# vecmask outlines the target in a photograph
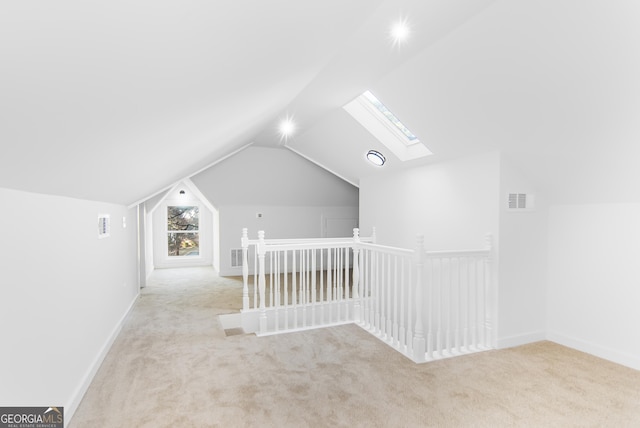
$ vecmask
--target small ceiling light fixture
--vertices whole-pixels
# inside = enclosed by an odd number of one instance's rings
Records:
[[[285,119],[280,122],[279,129],[281,136],[281,138],[286,140],[287,139],[294,133],[295,129],[295,125],[291,117],[286,117]]]
[[[368,160],[372,163],[377,166],[382,166],[385,164],[386,160],[385,156],[379,152],[375,150],[369,150],[366,156]]]
[[[394,46],[400,46],[406,42],[410,34],[410,27],[406,18],[404,18],[399,20],[393,24],[390,31],[390,35],[393,40]]]
[[[184,196],[186,194],[185,190],[180,190],[179,193],[180,195]]]

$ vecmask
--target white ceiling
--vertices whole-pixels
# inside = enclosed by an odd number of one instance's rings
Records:
[[[362,161],[363,150],[377,147],[371,136],[340,107],[366,89],[372,89],[436,154],[431,159],[400,164],[391,157],[387,171],[495,149],[508,153],[526,172],[562,197],[560,190],[599,200],[640,199],[634,184],[640,180],[635,161],[640,153],[640,3],[633,0],[447,0],[199,1],[142,0],[94,2],[79,0],[0,2],[0,187],[128,204],[148,196],[249,143],[276,147],[282,144],[275,127],[285,115],[293,115],[299,130],[286,144],[355,184],[362,176],[379,172]],[[406,17],[412,26],[412,38],[399,50],[388,40],[387,29],[398,17]]]
[[[436,155],[420,161],[400,162],[343,111],[336,110],[291,142],[291,146],[354,182],[365,176],[490,150],[500,150],[555,201],[576,202],[640,202],[640,77],[640,1],[619,1],[544,0],[540,1],[501,1],[495,3],[436,43],[427,47],[377,80],[369,87]],[[388,165],[381,169],[361,161],[367,147],[387,153]]]

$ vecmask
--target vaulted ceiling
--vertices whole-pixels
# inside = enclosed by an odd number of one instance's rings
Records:
[[[1,2],[0,11],[0,187],[128,204],[138,201],[249,144],[277,147],[285,145],[354,183],[367,174],[381,173],[364,162],[362,152],[380,145],[341,108],[366,89],[372,89],[436,154],[427,159],[402,163],[389,156],[388,171],[489,150],[501,150],[514,159],[524,171],[559,197],[583,193],[595,200],[640,200],[635,184],[640,178],[635,162],[640,154],[640,3],[633,0],[379,0],[319,1],[279,0],[193,1],[143,0],[91,2],[80,0]],[[388,36],[389,26],[402,17],[411,25],[411,36],[405,45],[395,47]],[[292,115],[298,131],[285,143],[276,132],[279,120]]]

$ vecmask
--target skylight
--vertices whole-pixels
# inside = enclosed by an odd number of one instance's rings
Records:
[[[415,134],[408,129],[390,109],[383,104],[378,98],[369,91],[365,91],[364,93],[343,107],[348,112],[366,129],[394,154],[402,161],[415,159],[433,154],[418,138]]]
[[[412,144],[420,141],[417,138],[396,116],[381,102],[368,90],[361,95],[385,117],[389,120],[389,122],[395,126],[407,139],[406,144]]]

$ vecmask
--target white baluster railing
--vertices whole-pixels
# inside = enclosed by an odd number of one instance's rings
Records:
[[[258,253],[257,249],[260,239],[248,239],[248,228],[243,228],[241,240],[242,256],[243,298],[243,311],[259,309],[258,283],[259,285]],[[330,238],[324,238],[264,239],[265,248],[273,248],[278,245],[290,245],[299,244],[303,248],[313,249],[306,244],[349,244],[352,248],[357,238],[357,242],[375,242],[375,227],[371,237],[360,237],[358,232],[358,237]],[[328,259],[327,246],[323,252],[317,252],[313,262],[322,264],[324,271],[317,266],[315,270],[321,272],[320,280],[330,281],[338,275],[331,268],[331,262],[335,268],[337,260]],[[288,272],[297,271],[300,266],[300,258],[294,259],[289,252],[290,258],[281,259],[280,264],[287,263],[287,269],[283,267],[279,270]],[[297,293],[292,297],[297,299],[300,295],[299,284],[300,276],[290,278],[294,282],[287,290]],[[272,273],[271,264],[272,251],[265,251],[265,261],[269,267],[266,272]],[[323,295],[327,290],[323,288]],[[349,269],[347,265],[345,272]]]
[[[354,321],[347,315],[354,302],[345,274],[349,276],[350,268],[347,256],[352,249],[353,244],[349,242],[317,242],[309,244],[282,244],[264,245],[266,255],[275,262],[270,264],[271,271],[267,277],[264,290],[259,286],[259,299],[264,294],[275,295],[275,301],[269,301],[272,315],[267,324],[260,326],[260,334],[272,333],[275,328],[282,331],[289,331]],[[287,268],[291,259],[292,270]],[[291,290],[288,286],[291,277]]]
[[[491,261],[492,251],[490,237],[487,237],[487,249],[481,250],[453,251],[427,251],[424,272],[428,279],[425,283],[427,298],[426,302],[427,314],[422,318],[427,326],[427,343],[426,360],[444,358],[489,349],[493,346],[491,314],[492,314],[492,282]]]
[[[349,323],[356,323],[417,363],[490,349],[493,345],[492,314],[493,283],[491,269],[492,253],[490,236],[486,238],[487,248],[481,250],[425,251],[423,237],[418,237],[416,249],[412,250],[375,244],[375,230],[370,238],[361,238],[357,228],[351,238],[313,239],[265,239],[264,232],[260,231],[258,240],[248,239],[247,230],[243,229],[242,239],[243,263],[243,312],[259,313],[257,333],[262,335]],[[250,272],[251,250],[253,248],[253,278]]]
[[[360,301],[364,314],[363,319],[359,322],[361,326],[387,343],[407,355],[409,351],[413,349],[415,322],[415,299],[416,287],[412,287],[415,267],[414,259],[416,251],[391,247],[362,242],[360,246],[361,260],[359,272],[362,278],[359,285]]]

